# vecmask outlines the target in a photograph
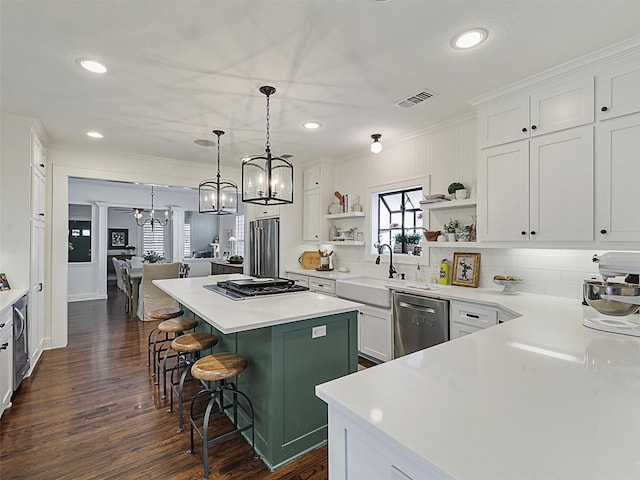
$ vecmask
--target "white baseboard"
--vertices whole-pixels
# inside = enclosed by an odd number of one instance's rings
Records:
[[[73,302],[93,300],[103,300],[108,298],[107,294],[86,293],[88,294],[68,295],[68,302]]]

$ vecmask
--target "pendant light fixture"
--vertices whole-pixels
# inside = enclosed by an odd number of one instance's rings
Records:
[[[378,153],[382,151],[382,143],[380,142],[381,134],[372,134],[371,137],[374,140],[371,144],[370,149],[372,153]]]
[[[212,133],[217,136],[217,175],[215,180],[205,180],[199,184],[199,212],[217,215],[238,214],[238,192],[237,185],[230,181],[222,181],[220,174],[220,138],[225,132],[221,130],[213,130]]]
[[[154,188],[152,184],[151,189],[151,209],[148,218],[143,218],[144,209],[136,208],[134,210],[134,217],[138,226],[142,227],[149,223],[153,232],[155,225],[162,226],[166,226],[168,223],[170,218],[169,215],[169,210],[165,210],[163,221],[155,217],[154,200]]]
[[[242,164],[242,202],[263,205],[288,204],[293,203],[293,170],[292,163],[284,157],[272,157],[270,146],[270,96],[276,92],[276,88],[269,86],[263,86],[258,90],[266,96],[266,146],[264,156],[256,156],[244,160]]]

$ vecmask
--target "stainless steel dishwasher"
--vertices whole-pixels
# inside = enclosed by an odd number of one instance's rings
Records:
[[[394,347],[394,358],[402,356],[445,342],[449,340],[449,301],[437,299],[401,292],[395,292],[393,297]]]

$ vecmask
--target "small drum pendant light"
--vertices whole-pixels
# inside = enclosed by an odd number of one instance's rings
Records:
[[[270,86],[262,86],[259,91],[266,96],[266,146],[265,155],[252,157],[242,161],[242,202],[263,205],[288,204],[293,203],[293,169],[292,164],[288,159],[281,157],[273,157],[270,148],[270,108],[269,97],[276,92],[275,88]]]
[[[213,130],[212,133],[217,136],[217,175],[215,180],[205,180],[199,184],[199,212],[217,215],[238,214],[238,192],[237,185],[230,181],[221,181],[220,170],[220,137],[226,132],[219,130]]]

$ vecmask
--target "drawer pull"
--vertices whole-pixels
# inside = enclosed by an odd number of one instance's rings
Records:
[[[0,323],[0,328],[3,328],[6,324],[7,323],[2,323],[1,325]]]
[[[480,317],[480,315],[474,314],[466,313],[466,316],[472,318],[479,319]]]
[[[0,350],[5,350],[7,349],[9,344],[7,343],[5,343],[0,346]]]

